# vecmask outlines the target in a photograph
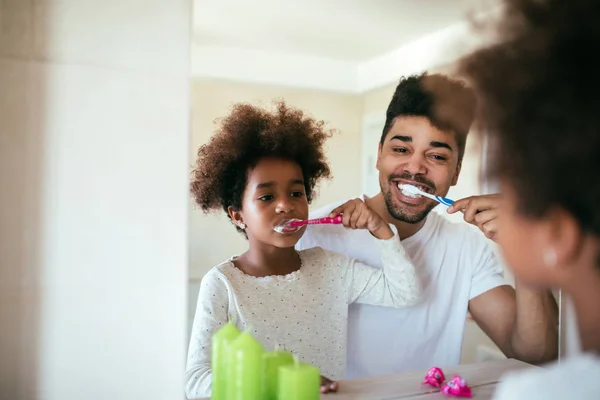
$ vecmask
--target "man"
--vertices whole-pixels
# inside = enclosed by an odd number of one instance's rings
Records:
[[[421,74],[401,79],[388,108],[378,152],[377,165],[381,190],[375,197],[349,200],[353,202],[364,202],[383,217],[397,232],[418,270],[425,289],[424,299],[418,306],[400,310],[364,305],[351,305],[348,324],[348,377],[361,377],[458,364],[467,312],[507,356],[534,363],[549,361],[557,356],[558,332],[557,306],[551,293],[523,287],[517,281],[516,290],[506,284],[488,239],[470,225],[452,223],[436,213],[429,213],[438,204],[424,197],[414,197],[401,188],[406,184],[413,184],[430,193],[445,196],[458,179],[468,131],[474,118],[475,102],[472,92],[459,82],[442,75]],[[363,230],[354,230],[332,225],[310,227],[296,247],[303,248],[318,246],[347,255],[373,266],[382,266],[375,239]],[[498,195],[472,197],[460,200],[448,209],[449,213],[463,212],[466,221],[479,227],[490,240],[495,238]],[[310,218],[330,215],[342,202],[313,211]]]

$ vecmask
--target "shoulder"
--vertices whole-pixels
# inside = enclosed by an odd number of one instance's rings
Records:
[[[316,246],[308,249],[298,251],[304,265],[307,269],[313,268],[324,269],[322,268],[338,267],[346,262],[349,258],[345,255]]]
[[[507,374],[503,379],[497,390],[495,399],[499,400],[514,399],[525,399],[529,400],[544,399],[550,400],[555,399],[576,398],[581,400],[598,398],[598,382],[600,382],[600,357],[593,355],[581,355],[546,368],[542,368],[524,372],[520,371]]]
[[[297,251],[301,258],[304,259],[308,259],[321,258],[325,256],[326,256],[326,250],[318,246],[317,246],[307,249],[299,250]]]
[[[236,267],[232,263],[233,258],[230,258],[213,267],[206,273],[205,278],[215,279],[219,278],[221,279],[225,277],[229,273],[231,269]]]
[[[204,276],[201,281],[201,290],[208,290],[212,291],[216,289],[226,289],[228,285],[229,277],[231,275],[231,271],[234,267],[231,260],[227,260],[210,269]]]
[[[307,249],[297,250],[303,263],[303,267],[314,267],[319,268],[329,263],[330,257],[330,251],[326,250],[319,246],[315,246]]]

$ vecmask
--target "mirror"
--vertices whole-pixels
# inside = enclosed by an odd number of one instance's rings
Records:
[[[385,120],[385,112],[400,76],[423,72],[453,74],[453,61],[470,50],[467,14],[475,8],[491,8],[490,1],[397,1],[391,0],[331,2],[315,1],[289,1],[284,6],[273,0],[262,0],[249,3],[229,0],[196,1],[192,57],[192,142],[190,158],[194,161],[199,146],[207,142],[215,129],[214,120],[225,116],[233,103],[241,101],[268,107],[272,99],[284,99],[288,105],[300,108],[339,131],[327,144],[327,153],[334,178],[321,184],[311,209],[365,193],[371,195],[379,192],[378,174],[375,165],[379,140]],[[229,258],[245,251],[248,242],[232,226],[225,214],[205,215],[191,204],[190,221],[189,328],[192,325],[200,282],[209,269]],[[486,179],[486,139],[482,133],[472,131],[468,139],[459,181],[448,193],[448,198],[457,199],[473,195],[494,193],[498,186]],[[465,322],[460,363],[475,363],[506,357],[468,315]],[[460,214],[448,215],[441,205],[433,211],[456,223],[464,223]],[[465,44],[459,48],[447,45],[457,39]],[[504,271],[507,282],[515,284],[510,271]]]

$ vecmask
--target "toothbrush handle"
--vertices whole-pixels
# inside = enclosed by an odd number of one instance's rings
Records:
[[[342,216],[341,214],[334,217],[327,217],[309,220],[301,221],[294,221],[290,223],[290,226],[294,227],[305,226],[303,225],[324,224],[341,224],[342,222]]]
[[[342,222],[342,216],[341,214],[334,217],[327,217],[310,220],[306,221],[307,224],[341,224]]]
[[[454,202],[454,201],[448,198],[443,197],[439,196],[435,196],[438,202],[439,202],[444,205],[449,206],[453,204]]]

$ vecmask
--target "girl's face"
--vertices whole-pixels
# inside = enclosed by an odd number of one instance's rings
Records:
[[[549,281],[548,268],[544,264],[544,251],[553,251],[548,246],[544,225],[541,221],[529,219],[518,212],[518,198],[511,184],[505,180],[501,183],[502,201],[498,221],[498,242],[505,260],[509,267],[513,270],[515,277],[530,285],[537,286],[549,286],[553,283]]]
[[[282,222],[293,218],[302,219],[308,219],[308,205],[302,171],[299,165],[292,161],[274,158],[263,158],[248,173],[247,183],[242,200],[242,209],[238,211],[230,210],[233,221],[238,225],[242,223],[246,225],[245,231],[250,242],[259,242],[281,248],[294,247],[304,232],[305,228],[293,233],[284,234],[275,232],[273,228]]]
[[[519,200],[518,195],[513,186],[508,180],[504,179],[501,183],[503,194],[501,208],[498,219],[498,242],[508,266],[513,270],[516,277],[530,286],[548,288],[563,287],[575,276],[580,275],[579,268],[583,265],[594,264],[596,256],[592,257],[591,263],[587,263],[584,248],[585,238],[578,223],[569,213],[558,207],[552,207],[541,217],[533,218],[523,214],[518,209]]]

